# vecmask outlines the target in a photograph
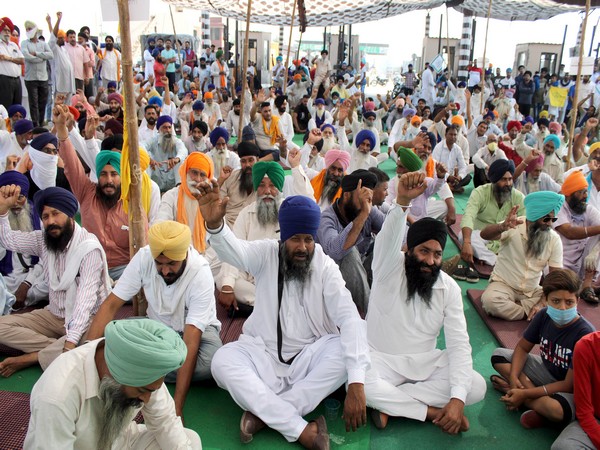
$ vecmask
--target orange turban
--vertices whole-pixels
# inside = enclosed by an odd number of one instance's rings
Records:
[[[569,196],[578,191],[583,190],[588,188],[588,184],[585,177],[581,171],[577,170],[569,175],[564,181],[562,186],[561,193],[565,195],[565,196]]]
[[[419,124],[421,123],[421,119],[420,117],[415,115],[416,116],[413,116],[410,122],[412,123],[410,124]]]
[[[300,74],[296,74],[293,76],[293,80],[300,80],[302,79],[302,75]]]
[[[56,35],[57,38],[66,38],[66,32],[63,30],[58,30],[58,31]]]
[[[204,253],[206,246],[206,239],[205,241],[206,232],[203,218],[196,202],[195,206],[195,218],[188,216],[188,208],[186,208],[186,196],[188,205],[190,198],[194,203],[196,200],[189,187],[187,181],[187,172],[191,169],[195,169],[204,171],[209,179],[212,179],[214,170],[212,160],[204,154],[199,152],[193,152],[184,160],[180,167],[179,172],[181,180],[181,184],[179,189],[177,205],[177,222],[188,225],[192,218],[194,221],[193,234],[192,239],[194,247],[201,253]]]
[[[451,124],[461,126],[461,127],[464,126],[464,118],[460,115],[455,115],[457,116],[453,116],[451,120]]]
[[[213,95],[212,92],[207,92],[204,94],[204,98],[205,100],[208,99],[213,99]]]

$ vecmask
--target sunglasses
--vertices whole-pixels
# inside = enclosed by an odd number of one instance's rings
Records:
[[[557,221],[559,219],[556,217],[545,216],[542,220],[545,224],[546,223],[552,222],[553,223]]]

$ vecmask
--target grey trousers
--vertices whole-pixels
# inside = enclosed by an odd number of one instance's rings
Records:
[[[578,421],[574,421],[567,426],[561,433],[552,445],[551,450],[596,450],[596,448],[587,434],[580,425]],[[600,420],[598,422],[600,425]]]
[[[368,306],[368,302],[370,294],[370,289],[368,281],[367,272],[363,264],[361,255],[356,247],[353,247],[338,264],[343,278],[346,283],[346,287],[351,293],[353,301],[360,310],[366,314]]]

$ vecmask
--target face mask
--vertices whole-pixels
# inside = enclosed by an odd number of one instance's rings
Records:
[[[493,153],[494,152],[498,149],[498,143],[494,142],[490,143],[489,142],[488,147],[487,145],[489,151]]]
[[[38,31],[37,27],[34,27],[34,28],[26,32],[28,39],[32,39],[36,37]]]
[[[332,102],[334,105],[338,103],[339,99],[332,99]]]
[[[576,318],[578,313],[576,307],[571,308],[563,310],[559,310],[549,305],[548,304],[546,312],[553,322],[560,326],[564,326],[572,321]]]
[[[10,39],[10,35],[5,35],[3,34],[0,36],[2,40],[6,43],[8,43],[9,39]]]

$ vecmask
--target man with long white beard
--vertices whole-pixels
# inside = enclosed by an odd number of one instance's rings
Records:
[[[547,173],[543,172],[544,158],[544,154],[533,149],[528,156],[522,160],[520,164],[516,166],[515,173],[513,177],[514,181],[514,186],[525,195],[535,192],[542,191],[550,191],[558,193],[561,189],[561,185],[555,182]]]
[[[15,297],[15,302],[11,307],[15,310],[34,304],[42,300],[48,300],[48,285],[43,276],[43,267],[38,257],[10,251],[0,247],[0,271],[6,283],[7,288]],[[6,171],[0,175],[0,186],[17,185],[21,188],[21,194],[16,204],[8,210],[8,218],[11,230],[15,231],[28,232],[40,229],[41,221],[27,197],[27,193],[29,189],[29,183],[26,177],[17,171]]]
[[[340,148],[336,136],[337,132],[335,126],[331,124],[323,124],[321,127],[321,134],[323,143],[320,152],[323,157],[329,150],[335,148]],[[340,127],[341,132],[345,132],[343,128],[344,127]]]
[[[0,317],[0,343],[22,351],[25,355],[4,359],[0,364],[0,376],[9,377],[15,372],[38,363],[45,369],[62,353],[73,349],[83,342],[91,319],[108,293],[109,279],[104,252],[100,243],[94,235],[79,226],[73,218],[78,208],[77,199],[69,192],[59,187],[51,187],[37,193],[34,200],[34,206],[43,223],[44,231],[37,230],[25,233],[11,230],[7,215],[8,210],[16,205],[21,194],[19,186],[12,185],[0,187],[0,245],[10,251],[38,256],[44,268],[44,278],[49,286],[49,305],[44,309],[38,309],[28,313]]]
[[[175,136],[172,131],[173,127],[173,119],[169,116],[160,116],[157,121],[157,126],[160,134],[147,143],[147,150],[151,158],[150,164],[151,172],[151,177],[158,185],[162,194],[176,186],[179,181],[178,170],[180,165],[188,155],[188,151],[182,141]]]
[[[546,266],[551,271],[563,267],[563,248],[558,234],[551,227],[565,199],[563,195],[548,191],[538,191],[525,196],[524,203],[526,212],[525,219],[517,216],[518,206],[512,208],[503,222],[486,226],[481,232],[482,239],[491,240],[499,240],[500,244],[496,264],[491,275],[489,284],[482,295],[483,308],[489,315],[508,320],[531,319],[544,305],[542,288],[538,283]]]
[[[220,126],[223,120],[221,110],[218,104],[214,101],[213,92],[206,92],[204,95],[205,106],[203,112],[206,116],[206,121],[211,131]]]
[[[318,98],[314,99],[316,96],[316,90],[313,90],[312,96],[308,102],[307,106],[310,112],[311,118],[308,123],[308,132],[315,128],[321,129],[324,124],[333,124],[333,117],[330,112],[325,109],[325,100],[322,98]],[[314,106],[313,108],[313,98],[314,100]]]
[[[278,211],[283,198],[282,192],[285,178],[285,174],[280,164],[273,162],[257,162],[252,168],[253,184],[256,195],[256,201],[242,209],[235,222],[232,231],[238,238],[248,241],[254,241],[262,239],[279,239],[279,230]],[[254,307],[256,287],[254,277],[247,272],[242,271],[231,265],[223,262],[219,275],[215,278],[215,283],[220,292],[219,303],[227,309],[233,308],[236,315],[248,316],[252,312]],[[301,170],[301,166],[296,164],[292,170]]]
[[[228,146],[229,134],[225,128],[221,127],[216,127],[210,134],[210,142],[213,147],[209,154],[209,155],[213,162],[215,174],[220,175],[223,171],[231,173],[230,172],[241,167],[240,158],[236,153],[229,151]]]
[[[31,403],[31,417],[23,448],[78,448],[105,450],[125,448],[135,450],[154,448],[200,450],[202,446],[197,432],[184,428],[180,418],[176,416],[174,401],[163,382],[165,375],[181,367],[185,360],[187,351],[185,344],[176,332],[158,322],[148,319],[130,319],[111,322],[106,328],[104,339],[95,340],[63,356],[44,373],[32,390]],[[144,425],[138,425],[133,419],[140,410],[144,418]]]
[[[350,150],[351,158],[348,173],[351,173],[359,169],[366,170],[371,167],[377,167],[378,163],[378,159],[370,154],[375,147],[377,139],[376,135],[372,130],[364,129],[355,134],[354,142]]]
[[[375,426],[380,429],[387,427],[389,416],[432,422],[446,433],[453,434],[468,430],[469,423],[463,407],[483,400],[486,390],[486,384],[482,376],[473,370],[472,357],[460,289],[456,282],[441,271],[442,257],[447,237],[447,229],[443,222],[429,218],[421,219],[410,226],[407,236],[407,252],[402,252],[402,243],[412,200],[422,194],[426,188],[425,174],[417,172],[403,174],[398,183],[397,196],[375,241],[373,264],[373,283],[367,320],[368,341],[372,362],[371,370],[366,374],[365,389],[368,406],[374,408],[371,416]],[[437,348],[437,338],[443,328],[445,337],[445,351]]]

